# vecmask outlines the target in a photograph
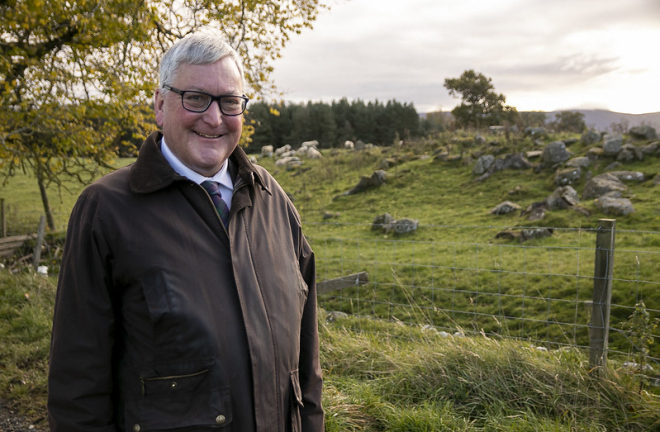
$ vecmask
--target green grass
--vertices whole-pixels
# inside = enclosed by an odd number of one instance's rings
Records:
[[[490,316],[511,317],[506,327],[511,336],[547,338],[551,341],[586,344],[586,328],[579,335],[562,325],[546,326],[545,321],[585,325],[589,317],[583,303],[590,300],[594,263],[595,229],[598,219],[610,217],[598,212],[592,202],[581,203],[593,213],[588,217],[569,210],[548,212],[544,221],[530,222],[516,213],[504,216],[491,216],[488,211],[503,200],[513,200],[524,206],[545,199],[554,190],[552,169],[536,172],[532,170],[498,172],[483,182],[477,182],[471,172],[471,163],[435,161],[432,156],[437,149],[444,148],[451,154],[477,155],[498,148],[504,151],[522,151],[538,148],[531,140],[519,137],[507,143],[503,137],[487,136],[488,140],[499,140],[499,145],[480,149],[470,146],[471,138],[442,134],[436,137],[396,147],[377,148],[359,152],[325,150],[324,160],[305,160],[302,168],[291,171],[276,167],[273,159],[261,159],[260,163],[269,169],[292,197],[305,222],[305,231],[316,252],[320,279],[328,279],[359,271],[368,271],[373,285],[321,298],[325,308],[353,313],[365,310],[381,318],[390,318],[392,310],[388,303],[402,301],[401,287],[412,287],[418,303],[453,310],[460,307],[474,314],[460,324],[473,330],[499,331],[500,325]],[[644,299],[649,309],[658,309],[660,295],[655,285],[643,281],[659,281],[657,259],[660,247],[660,210],[656,204],[657,189],[649,182],[631,186],[630,194],[637,211],[633,215],[617,218],[617,236],[613,301],[626,306],[612,311],[615,322],[626,320],[636,299]],[[420,220],[420,227],[414,234],[399,237],[372,231],[369,226],[375,216],[386,212],[396,217],[408,217]],[[532,225],[558,228],[552,237],[526,242],[524,246],[494,237],[506,227]],[[396,162],[389,170],[385,186],[350,196],[340,196],[356,184],[361,176],[373,173],[385,158]],[[16,196],[16,203],[7,197],[10,207],[38,208],[37,194],[25,190],[25,178],[17,175],[4,190]],[[64,226],[80,186],[69,185],[73,193],[62,192],[57,226]],[[652,177],[660,166],[658,157],[647,157],[644,161],[627,164],[620,169],[639,170]],[[602,159],[591,166],[592,176],[600,173],[612,160]],[[434,314],[429,324],[448,326],[446,315]],[[397,319],[407,320],[411,317],[405,306],[395,309]],[[587,149],[578,142],[570,147],[575,156],[584,154]],[[619,334],[613,334],[618,346],[625,350],[626,342]],[[327,212],[340,216],[327,222],[322,216]],[[520,322],[521,318],[542,320],[531,325]],[[580,192],[586,182],[584,178],[574,187]],[[546,142],[570,136],[558,135],[547,138]],[[32,197],[32,207],[25,203],[26,197]],[[654,354],[660,356],[660,346],[655,346]]]
[[[4,199],[5,205],[7,231],[8,235],[16,235],[36,232],[40,217],[44,212],[36,177],[27,173],[17,173],[16,175],[6,178],[0,187],[0,198]],[[85,186],[71,179],[63,179],[62,188],[52,183],[47,188],[47,194],[55,222],[56,230],[66,230],[71,210],[78,196]],[[126,165],[134,161],[134,159],[117,159],[110,164],[118,168]]]
[[[611,377],[595,381],[587,374],[584,355],[570,346],[588,344],[587,324],[590,318],[585,302],[592,298],[595,234],[598,219],[605,218],[590,201],[581,204],[591,211],[590,217],[569,210],[548,212],[544,221],[531,222],[517,214],[490,216],[489,210],[505,199],[524,206],[544,199],[553,192],[552,171],[500,171],[483,182],[476,182],[469,163],[435,161],[432,155],[440,146],[455,154],[480,151],[447,134],[397,148],[376,148],[363,152],[325,151],[323,161],[306,160],[301,168],[291,171],[276,167],[272,159],[260,160],[293,198],[317,257],[318,278],[322,280],[367,270],[370,284],[320,296],[319,303],[325,309],[381,319],[366,320],[355,317],[321,327],[328,430],[526,430],[660,430],[650,419],[658,419],[657,396],[636,390],[636,381],[617,367],[619,357],[610,355]],[[0,398],[10,398],[33,413],[43,409],[48,330],[53,287],[46,278],[3,275],[0,281],[2,296],[0,374]],[[660,251],[660,209],[657,204],[658,189],[649,182],[629,185],[635,214],[617,218],[613,303],[612,320],[616,328],[631,315],[635,301],[643,298],[648,308],[657,311],[660,301],[658,255]],[[35,179],[16,175],[0,191],[9,207],[9,226],[35,226],[41,210]],[[394,216],[418,219],[421,227],[413,234],[398,236],[370,230],[374,216],[387,212]],[[553,236],[520,244],[494,238],[503,228],[518,226],[547,226],[557,228]],[[398,162],[388,170],[387,184],[353,196],[340,195],[357,184],[361,175],[371,175],[386,157]],[[58,228],[65,227],[71,207],[82,187],[71,183],[69,192],[50,191]],[[435,340],[419,329],[424,324],[472,335],[468,338]],[[648,157],[645,161],[626,164],[621,169],[644,172],[650,178],[660,170],[660,158]],[[529,139],[506,143],[498,136],[503,151],[521,151],[537,148]],[[632,354],[633,349],[620,332],[611,332],[610,348]],[[62,252],[56,246],[45,257],[54,275]],[[600,174],[611,161],[603,160],[591,167],[592,175]],[[543,353],[531,349],[531,344],[564,348]],[[469,375],[455,368],[455,364],[470,365]],[[578,156],[586,150],[576,143],[570,149]],[[653,356],[660,357],[660,343],[651,346]],[[339,215],[331,220],[323,219],[326,212]],[[573,187],[581,193],[585,179]],[[34,306],[35,295],[45,302]],[[508,341],[492,334],[516,338]],[[26,325],[32,318],[41,324]]]
[[[420,327],[369,319],[349,317],[327,321],[325,312],[321,309],[319,321],[327,431],[569,431],[641,431],[660,430],[660,397],[639,388],[639,384],[628,370],[612,361],[607,372],[599,375],[590,374],[585,354],[573,348],[545,351],[538,350],[528,343],[482,336],[466,337],[441,337]],[[0,397],[22,412],[40,429],[45,427],[46,382],[48,349],[56,279],[28,274],[5,274],[0,274],[0,389]]]
[[[555,190],[553,169],[496,172],[483,182],[477,182],[469,164],[436,161],[431,156],[438,147],[448,148],[450,153],[488,151],[488,149],[464,148],[452,136],[442,135],[436,139],[422,141],[399,148],[378,148],[361,152],[326,152],[322,161],[305,160],[302,169],[289,171],[276,167],[271,159],[259,160],[292,196],[305,222],[305,231],[317,255],[319,279],[328,279],[362,271],[369,272],[370,284],[321,296],[320,304],[329,310],[413,322],[420,318],[411,310],[409,298],[426,313],[423,322],[447,329],[456,322],[470,331],[484,331],[560,344],[588,345],[589,311],[585,303],[592,300],[596,229],[599,219],[612,217],[599,212],[591,200],[580,204],[592,212],[589,217],[570,210],[549,211],[543,221],[531,222],[517,212],[504,216],[492,216],[488,211],[503,200],[512,200],[523,207],[546,198]],[[660,211],[657,205],[657,189],[650,180],[659,170],[660,158],[647,155],[646,160],[627,163],[618,169],[644,172],[649,180],[640,184],[629,184],[629,194],[636,210],[632,215],[618,217],[613,294],[612,323],[617,329],[629,317],[636,301],[643,298],[656,317],[660,302],[658,257],[660,253]],[[420,227],[414,234],[399,236],[372,231],[370,225],[374,217],[386,212],[396,217],[419,219]],[[389,169],[386,185],[356,195],[340,196],[356,184],[362,175],[371,175],[385,158],[399,160],[398,164]],[[494,237],[503,229],[517,226],[544,226],[556,228],[552,237],[529,241],[522,245]],[[611,332],[611,349],[627,353],[633,348],[621,332]],[[499,136],[501,146],[510,152],[537,148],[530,140],[519,140],[508,144]],[[590,167],[592,177],[602,173],[612,159],[601,159]],[[575,156],[584,154],[587,149],[578,142],[570,147]],[[580,194],[587,180],[584,176],[574,187]],[[660,357],[660,343],[651,348],[654,357]],[[336,218],[324,220],[324,213],[339,214]],[[568,136],[551,136],[547,142]]]
[[[4,271],[0,275],[0,346],[0,399],[6,399],[14,402],[22,412],[33,418],[43,418],[45,405],[47,369],[55,291],[55,279],[33,274],[12,275]]]
[[[599,213],[591,202],[583,203],[592,213],[591,218],[569,211],[549,212],[544,221],[531,223],[517,214],[495,217],[487,212],[503,200],[514,200],[524,207],[536,201],[542,201],[556,189],[552,182],[554,171],[547,169],[537,173],[532,170],[510,170],[499,172],[482,182],[477,182],[471,172],[472,166],[456,162],[440,162],[423,156],[430,156],[435,148],[447,145],[448,137],[441,137],[436,140],[415,143],[403,148],[377,148],[362,152],[340,152],[332,158],[326,150],[326,158],[316,161],[306,160],[302,169],[291,172],[275,167],[273,159],[262,159],[258,162],[271,171],[286,190],[294,196],[297,207],[307,222],[321,222],[324,211],[340,214],[339,223],[369,224],[377,214],[388,212],[395,217],[409,217],[419,219],[422,225],[504,226],[533,225],[580,228],[595,227],[598,219],[607,216]],[[660,210],[656,204],[657,190],[648,182],[631,186],[636,213],[619,219],[619,229],[660,230]],[[356,185],[361,175],[369,175],[379,168],[383,159],[393,157],[403,162],[389,169],[387,185],[356,195],[336,197]],[[645,172],[649,178],[660,170],[660,160],[656,157],[647,157],[645,161],[628,163],[619,169]],[[592,176],[599,175],[612,160],[604,159],[591,166]],[[469,231],[456,240],[477,241]],[[570,148],[577,156],[586,150],[575,144]],[[584,177],[574,187],[580,193],[586,181]],[[524,142],[510,147],[522,148],[529,147],[529,143]],[[519,191],[509,194],[517,186],[521,187]],[[418,232],[417,239],[424,234]]]
[[[325,403],[327,414],[327,431],[477,431],[574,431],[655,430],[659,428],[660,398],[644,392],[639,393],[633,379],[622,369],[613,368],[603,377],[589,375],[585,358],[579,351],[569,348],[551,351],[539,351],[524,343],[483,337],[456,337],[442,338],[422,332],[417,328],[403,328],[397,324],[349,318],[321,325],[322,346],[321,353],[325,377]]]

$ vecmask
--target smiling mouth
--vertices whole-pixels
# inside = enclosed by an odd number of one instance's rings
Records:
[[[202,137],[207,138],[216,139],[214,138],[219,138],[223,135],[209,135],[201,133],[195,131],[194,133]]]

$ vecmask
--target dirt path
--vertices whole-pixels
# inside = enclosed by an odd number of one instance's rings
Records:
[[[40,419],[33,424],[9,407],[5,402],[0,400],[0,432],[48,432],[49,429],[47,425],[46,419]]]

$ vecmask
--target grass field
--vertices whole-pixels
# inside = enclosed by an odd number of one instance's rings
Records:
[[[14,176],[5,179],[4,183],[0,188],[0,198],[4,200],[6,216],[7,234],[12,235],[31,233],[36,232],[39,222],[40,216],[44,214],[43,207],[36,178],[26,173],[19,173]],[[48,196],[55,221],[56,230],[65,232],[71,210],[84,186],[72,180],[64,179],[62,188],[52,184],[47,187]],[[117,159],[110,164],[118,168],[126,165],[134,161],[134,159]]]
[[[504,200],[511,200],[524,207],[547,198],[555,190],[553,169],[498,172],[483,182],[476,182],[469,163],[436,161],[432,156],[439,147],[459,152],[452,136],[441,136],[434,140],[423,141],[408,146],[374,149],[357,153],[339,152],[320,161],[305,161],[303,167],[292,171],[276,167],[271,159],[260,160],[292,196],[306,223],[305,229],[318,257],[319,279],[329,279],[362,271],[368,271],[371,284],[321,296],[321,305],[329,310],[432,325],[448,330],[460,326],[474,332],[486,331],[560,344],[588,345],[590,313],[586,302],[592,301],[596,231],[599,219],[612,217],[601,213],[591,200],[580,204],[590,212],[590,216],[569,210],[547,212],[545,220],[531,222],[517,212],[504,216],[492,216],[488,211]],[[637,300],[643,300],[656,318],[660,302],[660,209],[657,205],[658,188],[650,181],[657,173],[660,159],[648,156],[644,161],[628,163],[617,169],[643,172],[649,181],[630,185],[629,194],[636,210],[632,215],[617,218],[617,226],[613,292],[612,324],[618,329],[629,317]],[[419,220],[419,229],[411,235],[397,236],[370,230],[375,216],[388,212],[396,218],[406,217]],[[371,175],[385,159],[398,161],[388,172],[386,185],[359,194],[346,196],[340,195],[354,186],[362,175]],[[553,227],[555,231],[552,236],[520,244],[495,237],[502,229],[519,226]],[[633,348],[622,332],[611,332],[611,348],[626,353]],[[602,173],[613,159],[601,159],[591,166],[591,177]],[[535,148],[531,142],[524,140],[510,145],[509,150],[527,150]],[[577,157],[588,150],[578,143],[569,148]],[[586,182],[584,178],[573,186],[580,194]],[[656,344],[651,352],[660,358],[660,347]],[[463,151],[476,153],[483,150],[471,148]],[[336,215],[326,221],[324,214]]]
[[[591,297],[596,225],[604,217],[590,201],[581,204],[591,212],[590,216],[567,210],[549,212],[542,222],[529,222],[518,213],[493,217],[488,211],[503,200],[515,201],[523,207],[546,198],[554,190],[552,170],[502,171],[483,182],[476,182],[469,163],[435,161],[433,155],[441,146],[451,154],[472,153],[499,148],[501,153],[537,148],[526,138],[508,144],[499,136],[501,144],[482,149],[466,146],[467,139],[444,135],[407,145],[354,152],[325,150],[323,160],[305,160],[303,166],[291,171],[276,166],[273,159],[259,159],[292,197],[303,218],[304,230],[317,255],[319,279],[328,279],[359,271],[368,271],[370,284],[321,296],[319,303],[325,310],[381,318],[369,321],[352,315],[331,323],[321,322],[323,366],[326,378],[327,430],[403,431],[460,430],[659,430],[659,400],[615,359],[605,380],[589,376],[584,353],[570,346],[586,344],[587,330],[559,325],[589,320],[583,303]],[[20,402],[35,416],[43,413],[44,382],[54,278],[1,275],[0,344],[9,348],[0,353],[0,397]],[[660,208],[657,204],[658,187],[649,181],[629,186],[635,214],[617,218],[617,245],[613,303],[634,305],[636,299],[643,299],[650,310],[657,311],[660,300],[660,254]],[[9,208],[7,214],[10,230],[20,231],[36,225],[41,212],[35,179],[19,176],[10,179],[0,192]],[[406,217],[420,220],[418,231],[402,237],[371,230],[373,217],[387,212],[396,218]],[[498,231],[517,226],[557,227],[553,236],[520,244],[494,238]],[[394,161],[384,186],[355,195],[341,196],[364,175],[371,175],[386,158]],[[71,183],[68,191],[50,190],[58,228],[66,226],[69,212],[82,187]],[[652,157],[620,167],[653,177],[660,169],[660,158]],[[424,324],[475,336],[439,339],[421,331]],[[545,352],[534,349],[530,340],[558,341],[564,347]],[[632,313],[630,307],[611,310],[614,318],[622,323]],[[612,334],[612,347],[630,351],[621,333]],[[603,159],[590,168],[593,176],[602,173],[611,160]],[[569,148],[577,156],[587,151],[578,142]],[[519,340],[502,339],[492,333],[523,338]],[[585,178],[573,186],[581,193]],[[120,160],[118,166],[132,161]]]
[[[349,317],[326,320],[326,312],[320,311],[321,358],[324,375],[324,403],[327,432],[352,431],[379,432],[482,431],[660,431],[660,397],[647,391],[629,368],[614,363],[605,374],[590,374],[586,358],[580,351],[568,347],[544,352],[528,343],[484,336],[443,338],[420,329],[395,323]],[[40,430],[47,430],[45,414],[47,361],[51,319],[55,290],[55,278],[26,274],[12,275],[0,273],[0,380],[0,397],[25,415]]]
[[[554,190],[554,169],[499,171],[483,182],[475,181],[469,156],[455,162],[441,162],[432,157],[440,148],[452,155],[525,151],[539,148],[531,139],[519,137],[507,143],[503,137],[489,136],[488,141],[500,143],[479,148],[470,145],[471,137],[444,134],[398,147],[377,147],[364,151],[325,150],[323,160],[304,160],[303,166],[291,171],[276,166],[273,158],[259,158],[259,163],[269,170],[292,197],[305,223],[305,232],[318,256],[319,279],[328,279],[366,270],[373,284],[321,298],[321,304],[329,310],[364,313],[387,319],[412,320],[408,296],[428,312],[424,323],[450,329],[453,320],[472,331],[502,332],[502,317],[509,317],[504,327],[510,336],[539,338],[553,342],[587,344],[587,329],[574,327],[588,324],[589,312],[583,303],[592,299],[595,235],[598,219],[611,217],[599,212],[592,201],[581,203],[592,215],[567,210],[547,212],[545,220],[530,222],[517,211],[505,216],[492,216],[488,211],[505,199],[525,206],[546,199]],[[658,189],[650,180],[660,169],[660,158],[651,156],[617,168],[643,172],[650,181],[629,185],[635,213],[617,219],[617,232],[613,302],[624,307],[612,309],[613,321],[620,323],[628,318],[636,301],[643,299],[650,310],[660,309],[660,259],[660,208],[657,204]],[[17,175],[0,192],[10,207],[8,226],[26,226],[17,216],[29,211],[31,226],[37,226],[39,203],[35,180]],[[371,230],[372,219],[383,213],[419,220],[418,231],[403,237]],[[554,227],[553,236],[520,244],[495,237],[502,229],[523,226]],[[67,183],[68,190],[50,190],[58,226],[65,227],[70,209],[83,186]],[[386,185],[359,194],[343,196],[363,175],[370,176],[386,159],[389,163]],[[590,167],[591,177],[602,173],[613,159],[603,158]],[[585,155],[587,148],[578,142],[569,147],[574,156]],[[624,351],[630,348],[620,333],[615,333],[616,347]],[[585,176],[573,186],[580,194],[587,180]],[[577,136],[557,135],[546,138],[545,142]],[[122,167],[133,160],[117,160],[116,165]],[[660,345],[652,351],[660,358]],[[465,312],[459,318],[454,311]],[[337,217],[325,219],[326,213]]]

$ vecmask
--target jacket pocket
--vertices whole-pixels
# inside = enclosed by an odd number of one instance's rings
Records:
[[[219,388],[213,383],[211,368],[213,361],[196,364],[194,368],[189,364],[155,368],[157,372],[145,374],[139,377],[141,393],[139,398],[127,401],[126,412],[126,430],[137,432],[166,431],[176,429],[229,428],[232,421],[232,409],[229,388]]]
[[[308,296],[309,292],[309,288],[307,284],[302,276],[299,271],[297,271],[298,287],[299,311],[300,317],[302,317],[304,309]]]
[[[302,432],[301,416],[300,409],[304,406],[302,396],[302,392],[300,387],[299,378],[299,373],[298,369],[290,372],[291,387],[291,432]]]

